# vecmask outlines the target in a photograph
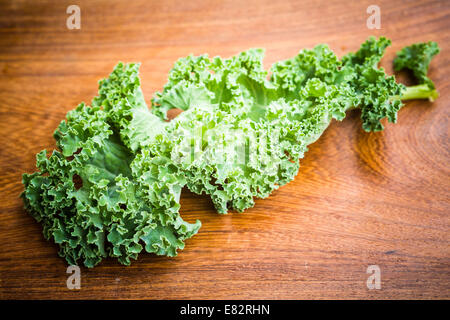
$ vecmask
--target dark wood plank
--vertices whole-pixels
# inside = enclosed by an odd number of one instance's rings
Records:
[[[0,244],[0,298],[60,299],[99,298],[199,298],[285,298],[363,298],[450,298],[449,201],[450,179],[449,163],[450,5],[448,1],[378,1],[382,15],[382,30],[366,29],[366,9],[373,1],[147,1],[79,1],[82,19],[81,30],[67,30],[65,10],[73,1],[1,1],[0,9]],[[39,226],[24,210],[19,195],[22,190],[21,173],[34,171],[35,154],[42,149],[54,147],[52,133],[67,111],[96,94],[98,80],[108,75],[117,61],[140,61],[144,95],[147,100],[164,85],[169,70],[176,59],[191,53],[228,56],[251,47],[266,48],[266,68],[275,61],[292,56],[303,48],[326,42],[340,55],[357,48],[369,35],[388,36],[394,42],[381,64],[390,72],[394,53],[406,44],[434,39],[443,50],[432,63],[430,74],[442,95],[436,102],[414,101],[400,111],[398,124],[387,124],[385,132],[368,134],[362,131],[358,111],[353,111],[342,123],[334,122],[307,153],[297,178],[243,214],[216,215],[208,198],[183,192],[181,215],[190,222],[200,218],[204,226],[175,259],[143,254],[127,268],[109,259],[93,269],[82,268],[81,290],[66,289],[66,264],[57,254],[57,246],[44,240]],[[381,266],[382,290],[368,290],[366,268],[373,264]]]

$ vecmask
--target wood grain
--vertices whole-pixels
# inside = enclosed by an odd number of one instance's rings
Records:
[[[289,299],[312,298],[317,299],[450,298],[450,249],[449,245],[450,181],[449,161],[450,27],[450,3],[446,1],[377,1],[382,13],[381,30],[368,30],[366,8],[374,1],[147,1],[0,1],[0,298],[53,299],[109,298],[132,299]],[[340,55],[357,48],[370,35],[390,37],[393,42],[382,63],[390,74],[394,52],[413,42],[435,40],[443,50],[432,62],[430,73],[442,96],[435,102],[413,101],[400,111],[398,124],[387,124],[385,132],[368,134],[362,131],[358,111],[352,111],[342,123],[334,122],[310,149],[295,180],[272,194],[268,199],[256,201],[256,206],[243,214],[217,215],[208,199],[185,191],[182,196],[182,215],[187,221],[202,220],[203,226],[175,259],[144,254],[128,268],[109,258],[93,269],[81,268],[81,290],[66,289],[66,264],[57,254],[57,247],[43,238],[40,227],[24,210],[19,195],[22,190],[21,173],[34,171],[36,152],[54,148],[52,133],[67,111],[96,95],[98,80],[108,75],[118,61],[140,61],[143,89],[147,100],[165,84],[169,70],[176,59],[191,53],[228,56],[252,47],[266,48],[266,68],[275,61],[292,56],[303,48],[326,42]],[[75,3],[81,7],[81,30],[66,29],[66,6]],[[369,290],[366,286],[368,265],[381,266],[381,290]]]

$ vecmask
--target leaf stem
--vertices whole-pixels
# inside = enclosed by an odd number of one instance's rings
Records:
[[[430,87],[428,84],[424,83],[419,85],[411,86],[405,88],[400,96],[401,100],[425,99],[429,99],[430,101],[434,101],[438,96],[439,95],[436,89]]]

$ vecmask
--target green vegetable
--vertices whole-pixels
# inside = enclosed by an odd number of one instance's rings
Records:
[[[419,99],[428,98],[432,100],[436,99],[439,95],[432,80],[427,77],[429,65],[433,57],[440,52],[440,50],[436,42],[429,41],[431,42],[413,44],[404,48],[396,54],[398,55],[394,60],[394,70],[399,71],[405,69],[411,70],[419,84],[406,89],[402,94],[402,99]]]
[[[162,91],[153,95],[151,112],[147,107],[140,86],[137,64],[118,65],[108,79],[100,81],[99,95],[93,99],[91,107],[82,104],[68,114],[55,133],[58,149],[49,158],[44,150],[36,156],[39,172],[23,175],[25,190],[22,196],[29,213],[43,224],[44,236],[60,245],[60,255],[73,265],[80,259],[90,268],[108,256],[117,257],[120,263],[127,264],[143,250],[173,257],[184,245],[184,240],[194,235],[200,227],[200,221],[192,224],[183,221],[179,214],[179,200],[181,189],[185,186],[195,193],[209,195],[218,213],[225,214],[231,209],[240,212],[253,206],[255,198],[265,198],[274,190],[294,179],[299,169],[299,162],[311,143],[315,142],[333,120],[344,120],[347,110],[360,108],[363,129],[367,131],[382,131],[382,118],[395,123],[404,99],[435,97],[434,84],[425,76],[429,63],[438,46],[432,45],[405,48],[396,60],[396,68],[412,68],[421,83],[409,88],[396,82],[394,76],[388,76],[378,64],[391,40],[371,37],[358,50],[339,59],[325,44],[301,51],[295,57],[275,63],[269,74],[263,67],[263,50],[251,49],[228,59],[204,55],[182,58],[176,62]],[[184,111],[174,120],[166,123],[167,111],[176,108]]]
[[[311,50],[302,50],[296,57],[277,63],[273,66],[270,81],[267,80],[267,73],[262,66],[263,50],[249,50],[229,59],[214,58],[210,59],[205,55],[180,59],[170,73],[169,80],[163,91],[154,95],[152,111],[157,115],[166,119],[166,111],[177,106],[186,111],[168,125],[168,131],[175,148],[171,152],[171,159],[182,169],[187,180],[187,187],[195,193],[209,195],[219,213],[227,213],[229,209],[241,212],[254,205],[254,198],[265,198],[274,190],[290,181],[298,174],[299,161],[307,150],[308,145],[317,140],[333,119],[343,120],[346,111],[355,106],[361,108],[364,130],[377,131],[383,129],[380,120],[386,117],[392,122],[396,121],[398,111],[402,105],[398,96],[404,86],[396,83],[393,76],[388,77],[383,70],[376,67],[390,41],[384,38],[378,39],[370,38],[357,53],[346,55],[341,62],[326,45],[320,45]]]
[[[55,150],[49,158],[45,150],[36,155],[39,172],[23,175],[25,190],[22,195],[26,208],[37,221],[42,223],[45,239],[51,239],[60,246],[59,254],[71,264],[76,264],[81,259],[87,267],[93,267],[107,256],[116,257],[120,263],[128,265],[143,249],[161,255],[175,256],[177,249],[183,249],[185,240],[195,234],[200,226],[199,220],[194,224],[185,223],[178,213],[180,192],[186,180],[168,160],[160,157],[145,157],[148,149],[136,155],[135,150],[160,134],[165,124],[150,113],[146,107],[139,84],[138,65],[125,65],[119,64],[109,78],[100,82],[99,97],[94,98],[92,107],[81,104],[67,115],[67,121],[62,121],[54,135],[59,151]]]
[[[402,84],[396,83],[394,76],[387,76],[383,68],[378,68],[377,65],[384,53],[385,48],[392,43],[387,39],[381,36],[378,40],[372,37],[363,44],[358,52],[348,54],[342,58],[344,66],[352,70],[355,76],[350,82],[350,86],[354,88],[356,92],[357,103],[355,105],[361,109],[362,126],[365,131],[379,131],[383,130],[383,126],[380,122],[383,118],[387,118],[389,122],[395,123],[397,120],[397,113],[403,105],[399,97],[404,87]]]

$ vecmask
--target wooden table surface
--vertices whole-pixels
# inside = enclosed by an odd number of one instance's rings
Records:
[[[450,1],[376,1],[381,10],[381,30],[368,30],[366,8],[375,1],[147,1],[29,1],[0,1],[0,298],[51,299],[109,298],[142,299],[313,299],[450,298],[450,172],[449,167]],[[201,220],[203,225],[198,234],[186,242],[186,247],[175,259],[143,253],[128,268],[109,258],[93,269],[81,268],[81,290],[69,290],[66,286],[66,262],[57,256],[57,246],[44,240],[40,226],[25,211],[19,195],[22,191],[21,173],[34,171],[36,152],[54,149],[53,132],[66,113],[82,101],[90,101],[97,91],[97,81],[108,75],[117,61],[142,62],[141,77],[146,101],[166,83],[168,72],[176,59],[192,53],[226,57],[252,47],[266,48],[265,66],[294,55],[301,49],[325,42],[340,56],[356,49],[370,35],[390,37],[393,42],[381,64],[392,74],[392,60],[397,50],[414,42],[435,40],[443,51],[433,60],[429,73],[442,95],[436,102],[412,101],[400,111],[398,124],[388,124],[384,132],[367,134],[362,130],[358,111],[351,111],[343,122],[333,122],[302,160],[300,172],[294,181],[274,192],[268,199],[256,201],[256,206],[242,214],[234,213],[223,216],[216,214],[208,198],[183,191],[181,214],[187,221]],[[81,7],[81,30],[68,30],[66,7],[75,3]],[[381,272],[381,289],[369,290],[366,284],[368,265],[379,265]]]

